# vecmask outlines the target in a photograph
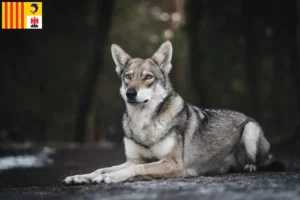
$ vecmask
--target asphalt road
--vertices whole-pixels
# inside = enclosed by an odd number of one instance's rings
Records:
[[[19,199],[23,200],[30,199],[70,199],[74,200],[81,199],[102,199],[113,200],[121,199],[125,200],[152,199],[170,199],[175,200],[184,199],[186,200],[191,199],[212,200],[216,199],[227,200],[234,200],[238,199],[249,200],[269,199],[288,200],[300,200],[300,178],[299,163],[296,157],[284,154],[280,154],[285,158],[285,162],[289,165],[287,172],[259,172],[253,173],[231,174],[216,176],[210,176],[187,179],[162,180],[150,181],[131,182],[116,184],[84,185],[74,186],[65,186],[60,183],[66,176],[79,173],[86,173],[101,167],[117,164],[124,161],[123,151],[122,147],[118,147],[111,150],[108,149],[104,150],[93,148],[60,149],[51,157],[54,161],[50,167],[15,169],[0,171],[0,199]]]
[[[26,187],[1,189],[0,195],[0,199],[42,199],[46,200],[51,199],[101,199],[114,200],[121,199],[125,200],[142,199],[171,199],[175,200],[183,199],[187,200],[190,199],[213,200],[217,199],[228,200],[242,199],[247,200],[269,199],[288,200],[300,200],[300,173],[291,173],[267,173],[245,174],[235,174],[211,177],[202,177],[190,179],[165,180],[116,184],[110,184],[74,186],[60,186],[60,185],[36,187]]]

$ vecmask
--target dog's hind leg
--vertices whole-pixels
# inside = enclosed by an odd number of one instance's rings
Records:
[[[245,158],[243,159],[244,161],[244,171],[247,171],[252,172],[257,170],[257,159],[258,155],[264,154],[264,152],[267,152],[269,148],[265,144],[263,149],[260,144],[264,138],[263,133],[260,126],[257,123],[253,122],[248,122],[245,126],[242,135],[241,142],[245,150],[244,154]]]

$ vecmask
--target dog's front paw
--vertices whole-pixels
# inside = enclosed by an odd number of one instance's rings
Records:
[[[96,177],[92,180],[93,185],[94,184],[98,184],[102,182],[103,182],[104,176],[105,175],[100,175]]]
[[[67,185],[76,184],[85,184],[90,182],[91,181],[91,177],[88,175],[73,175],[75,176],[70,176],[65,178],[63,181],[63,183]]]
[[[256,165],[252,164],[249,164],[244,166],[244,171],[247,172],[256,172],[257,170],[257,169]]]
[[[119,173],[108,173],[110,174],[105,174],[97,176],[92,182],[95,184],[98,184],[103,182],[104,183],[117,183],[125,181],[129,178],[128,177]]]

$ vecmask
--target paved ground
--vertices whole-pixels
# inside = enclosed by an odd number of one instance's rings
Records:
[[[118,199],[130,200],[137,199],[186,199],[184,200],[193,199],[209,200],[220,199],[224,200],[231,199],[256,200],[261,199],[300,200],[300,175],[298,158],[289,153],[285,155],[284,151],[278,151],[279,158],[281,156],[288,167],[286,172],[262,172],[243,174],[230,174],[219,176],[212,176],[189,179],[164,180],[154,181],[125,183],[119,184],[86,185],[76,186],[64,186],[60,183],[66,176],[78,173],[85,173],[104,166],[117,164],[125,160],[124,159],[122,147],[118,147],[111,150],[108,149],[104,150],[93,148],[63,148],[59,149],[52,156],[54,163],[50,166],[39,168],[33,168],[15,169],[0,171],[0,199],[41,199],[45,200],[52,199],[109,199],[107,200]]]
[[[256,200],[261,199],[296,200],[300,200],[300,173],[260,173],[258,174],[239,174],[211,177],[201,177],[193,179],[182,179],[169,181],[165,180],[157,181],[141,182],[117,184],[99,185],[72,186],[64,187],[57,185],[52,186],[34,187],[16,188],[2,189],[0,195],[0,199],[75,199],[121,199],[125,200],[142,199],[171,199],[175,200],[184,199],[200,199],[205,200],[224,199],[239,199]]]

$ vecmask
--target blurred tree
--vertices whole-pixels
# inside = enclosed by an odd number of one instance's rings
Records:
[[[275,61],[273,69],[273,78],[271,84],[271,104],[273,105],[273,109],[277,112],[273,112],[275,124],[276,129],[282,131],[283,129],[283,125],[284,121],[282,116],[283,115],[279,114],[284,112],[284,110],[281,97],[282,93],[283,77],[287,68],[285,60],[286,56],[286,46],[289,35],[286,31],[286,23],[284,19],[284,10],[283,6],[287,4],[281,0],[273,0],[272,3],[272,23],[274,30],[273,43],[273,47],[274,61]]]
[[[296,92],[297,102],[297,110],[299,115],[300,113],[300,60],[299,62],[300,56],[300,25],[299,27],[300,21],[300,4],[299,0],[291,0],[284,2],[287,4],[284,15],[286,18],[285,22],[287,27],[286,28],[287,35],[288,41],[288,45],[292,48],[288,48],[290,52],[290,61],[291,77],[292,77]],[[300,139],[300,122],[298,118],[298,124],[296,130],[295,129],[295,134],[298,139],[298,143]]]
[[[89,72],[86,86],[85,88],[79,104],[76,122],[76,132],[74,140],[81,143],[85,141],[85,135],[89,134],[94,133],[94,129],[90,127],[95,127],[95,113],[93,113],[92,109],[95,103],[94,100],[97,83],[100,74],[100,70],[104,62],[104,52],[109,34],[112,15],[113,15],[114,0],[102,0],[97,2],[97,15],[95,31],[93,36],[94,38],[94,48],[93,57],[90,64],[89,68]],[[92,123],[90,124],[87,122],[91,122],[87,119],[90,117],[92,118]],[[88,131],[92,133],[86,133],[88,127]]]
[[[248,108],[249,115],[260,121],[260,98],[259,75],[259,69],[261,68],[260,63],[260,49],[258,37],[259,37],[258,32],[258,25],[260,13],[259,13],[261,2],[257,0],[250,1],[243,1],[243,6],[244,21],[243,26],[244,24],[245,48],[245,62],[247,83],[249,93],[250,103],[249,110]]]
[[[197,104],[203,106],[207,106],[206,89],[202,81],[202,59],[201,48],[202,46],[200,41],[201,35],[200,26],[200,22],[202,10],[202,0],[186,0],[186,14],[187,22],[186,27],[188,36],[189,44],[189,53],[190,71],[191,83],[195,89],[196,95],[198,99]]]
[[[2,31],[0,39],[1,58],[0,73],[0,94],[1,98],[0,105],[1,110],[0,113],[0,131],[4,131],[8,133],[5,137],[1,135],[2,139],[12,139],[17,141],[21,141],[25,139],[21,134],[18,133],[20,126],[15,122],[13,121],[16,117],[14,115],[15,113],[11,111],[16,106],[13,104],[17,104],[18,95],[18,91],[23,89],[24,85],[21,84],[23,77],[19,67],[23,59],[28,55],[23,52],[29,47],[27,42],[31,35],[27,33],[7,31]],[[13,91],[12,87],[17,87],[19,90]],[[18,134],[15,134],[16,131]],[[42,137],[37,138],[41,139]],[[10,87],[6,86],[12,86]]]

